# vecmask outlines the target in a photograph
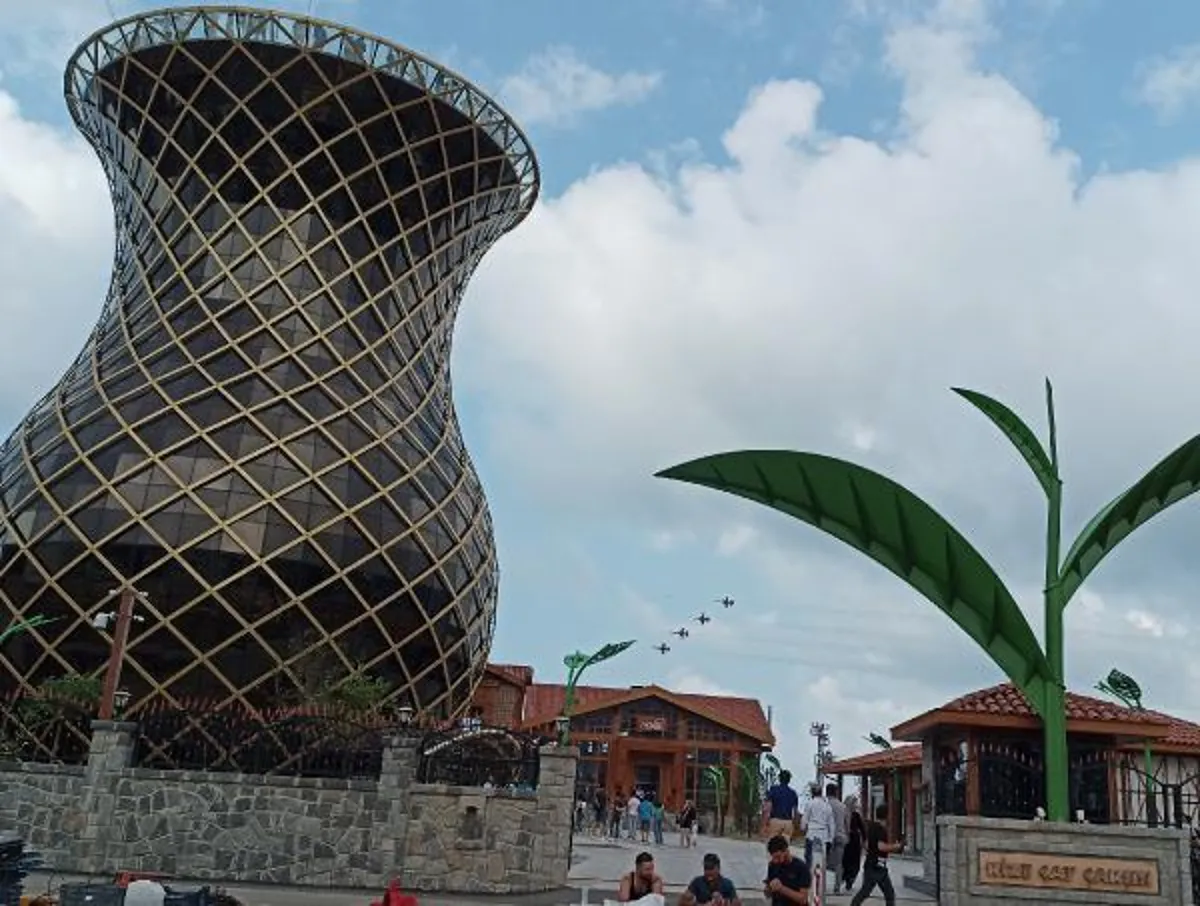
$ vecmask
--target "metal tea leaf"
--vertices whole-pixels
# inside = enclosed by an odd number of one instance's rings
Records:
[[[1010,409],[1002,403],[982,393],[962,388],[952,388],[954,392],[968,401],[992,421],[1017,449],[1034,473],[1046,494],[1050,494],[1058,480],[1057,472],[1049,456],[1033,431]]]
[[[1065,558],[1060,574],[1061,601],[1064,608],[1086,578],[1107,554],[1138,527],[1166,509],[1200,490],[1200,435],[1197,435],[1168,455],[1132,486],[1107,505],[1082,531]]]
[[[1024,691],[1032,706],[1042,713],[1050,672],[1044,654],[1018,605],[993,569],[966,539],[924,501],[894,481],[855,464],[817,454],[775,450],[730,452],[701,458],[658,472],[658,476],[708,487],[758,502],[816,527],[860,551],[894,573],[936,605],[988,653],[995,663]]]

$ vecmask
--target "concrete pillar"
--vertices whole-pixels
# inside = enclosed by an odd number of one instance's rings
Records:
[[[543,746],[539,751],[539,775],[537,793],[537,810],[540,825],[548,831],[543,838],[540,871],[545,889],[553,889],[566,885],[571,855],[575,781],[579,751],[576,747]]]
[[[384,884],[403,872],[403,852],[408,832],[410,791],[416,780],[421,744],[424,736],[421,731],[413,730],[394,734],[385,738],[378,787],[379,807],[382,815],[386,816],[383,823],[375,825],[377,833],[382,834],[373,847],[379,858],[378,864],[370,866]],[[401,887],[405,886],[406,878],[400,877]]]
[[[116,721],[94,721],[88,759],[85,769],[81,810],[86,817],[86,823],[75,843],[77,863],[81,871],[88,873],[103,871],[110,867],[105,864],[105,845],[112,823],[121,772],[129,768],[133,763],[139,726],[135,723]]]

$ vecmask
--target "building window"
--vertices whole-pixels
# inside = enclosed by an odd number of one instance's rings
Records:
[[[678,712],[673,708],[658,700],[643,700],[629,705],[621,709],[621,732],[632,736],[666,738],[675,738],[678,733]]]
[[[572,720],[572,726],[573,732],[607,736],[612,736],[613,715],[611,711],[588,714]]]
[[[687,738],[692,741],[705,742],[735,742],[735,736],[730,730],[715,723],[696,716],[688,716],[686,724]]]
[[[607,785],[607,761],[603,760],[584,757],[578,762],[576,778],[576,798],[591,802],[596,790],[605,790]]]
[[[577,743],[582,758],[586,758],[590,756],[602,756],[607,757],[609,750],[609,743],[606,741],[588,740],[582,740]]]

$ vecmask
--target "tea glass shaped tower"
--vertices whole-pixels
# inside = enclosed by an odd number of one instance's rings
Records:
[[[137,705],[193,699],[252,705],[303,701],[357,672],[386,681],[396,702],[448,716],[463,710],[483,670],[494,627],[498,570],[489,512],[452,408],[449,357],[456,309],[473,269],[490,246],[530,212],[539,188],[535,157],[517,126],[473,85],[402,47],[321,20],[230,8],[175,8],[125,19],[88,38],[68,64],[64,85],[71,115],[102,161],[116,208],[115,274],[98,322],[79,357],[0,448],[0,621],[39,615],[55,620],[9,639],[0,655],[0,690],[103,669],[108,639],[91,624],[110,590],[130,581],[147,596],[131,634],[122,681]]]

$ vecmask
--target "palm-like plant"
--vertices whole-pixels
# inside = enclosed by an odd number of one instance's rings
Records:
[[[900,577],[949,616],[1020,689],[1043,722],[1047,809],[1050,820],[1069,821],[1069,801],[1063,630],[1065,608],[1086,577],[1119,542],[1152,517],[1200,489],[1200,434],[1179,447],[1098,513],[1085,527],[1064,558],[1060,556],[1062,481],[1059,474],[1053,393],[1047,380],[1048,452],[1034,433],[1013,411],[993,398],[965,389],[954,390],[988,417],[1014,445],[1030,467],[1047,496],[1044,604],[1044,651],[1009,590],[979,552],[952,525],[919,497],[885,476],[846,461],[811,453],[784,451],[739,451],[704,457],[658,472],[658,476],[700,485],[747,498],[804,521],[855,548]]]

